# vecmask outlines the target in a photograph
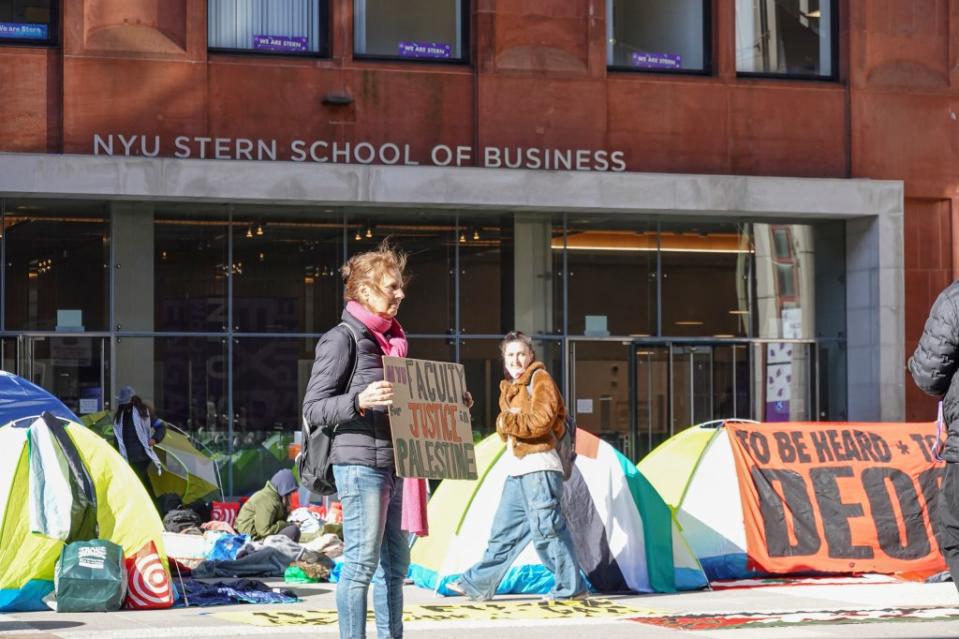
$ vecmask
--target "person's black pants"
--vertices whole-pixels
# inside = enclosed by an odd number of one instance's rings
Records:
[[[128,462],[130,467],[132,468],[140,480],[150,497],[152,502],[156,505],[156,497],[149,476],[148,471],[153,462],[148,459],[144,461],[140,461]]]
[[[959,463],[946,463],[942,479],[938,502],[938,510],[940,525],[939,535],[941,549],[954,582],[959,590],[959,536]]]

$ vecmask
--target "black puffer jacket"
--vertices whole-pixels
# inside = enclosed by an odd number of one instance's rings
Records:
[[[955,374],[959,366],[959,282],[954,282],[940,293],[931,310],[915,352],[907,364],[917,386],[925,392],[943,400],[943,418],[948,428],[948,435],[943,455],[946,460],[953,463],[959,462],[959,375]]]
[[[393,450],[388,417],[384,409],[367,409],[362,417],[357,408],[357,397],[371,382],[384,380],[382,351],[368,329],[348,312],[344,311],[341,319],[355,331],[358,341],[354,344],[354,337],[346,327],[338,325],[324,334],[317,344],[311,376],[307,386],[303,408],[304,417],[311,428],[323,425],[337,425],[330,461],[334,464],[357,464],[386,470],[394,468]],[[352,382],[346,389],[353,368],[354,351],[358,359]]]

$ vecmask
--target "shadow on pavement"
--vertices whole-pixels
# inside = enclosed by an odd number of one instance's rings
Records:
[[[17,621],[0,621],[0,633],[7,631],[11,632],[17,631],[20,636],[24,631],[33,630],[41,631],[73,628],[85,625],[85,623],[73,621],[50,621],[38,620],[33,622]]]

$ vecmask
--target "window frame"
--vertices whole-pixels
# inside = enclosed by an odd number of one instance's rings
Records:
[[[736,70],[737,77],[747,79],[765,79],[803,81],[814,81],[834,83],[840,81],[839,68],[839,44],[840,1],[836,0],[821,0],[821,2],[830,4],[830,48],[831,52],[830,71],[828,75],[818,74],[770,72],[766,71],[758,72],[742,71]],[[739,43],[734,42],[734,51]],[[734,26],[736,21],[736,15],[734,15]]]
[[[249,48],[210,47],[209,28],[209,8],[210,0],[206,0],[207,12],[207,27],[206,31],[207,49],[208,53],[248,56],[256,56],[275,57],[289,59],[327,59],[331,57],[331,29],[330,0],[317,0],[317,32],[321,38],[317,51],[309,51],[302,53],[261,50]]]
[[[356,41],[355,37],[356,29],[356,0],[351,0],[352,18],[352,56],[354,60],[366,62],[398,62],[402,63],[453,66],[459,66],[470,65],[472,60],[471,49],[472,5],[471,0],[452,0],[460,4],[460,13],[462,17],[459,36],[461,40],[461,57],[445,59],[441,58],[412,58],[393,55],[357,53],[356,48]]]
[[[702,69],[666,69],[644,68],[625,65],[612,64],[607,56],[606,67],[608,71],[635,74],[703,76],[713,76],[713,47],[714,43],[712,23],[713,5],[712,0],[701,0],[703,21],[702,28],[703,60]],[[606,42],[611,36],[611,31],[615,26],[611,23],[607,25]]]
[[[60,4],[59,0],[50,0],[50,19],[47,25],[48,33],[48,37],[42,40],[34,39],[8,38],[0,36],[0,46],[12,46],[45,47],[58,47],[60,42]],[[27,24],[40,24],[38,23],[24,23]]]

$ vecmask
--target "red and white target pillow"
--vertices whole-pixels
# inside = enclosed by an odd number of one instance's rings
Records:
[[[157,609],[170,608],[174,604],[172,583],[169,574],[161,561],[154,543],[150,541],[135,554],[125,559],[127,572],[128,586],[127,597],[125,601],[125,609]]]

